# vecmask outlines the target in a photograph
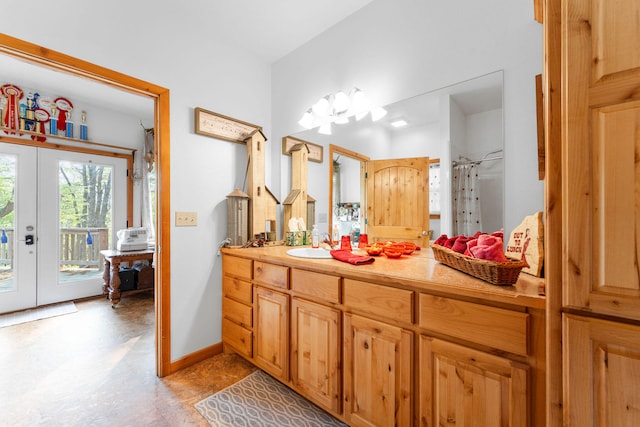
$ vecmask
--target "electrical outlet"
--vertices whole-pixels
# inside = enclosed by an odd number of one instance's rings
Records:
[[[197,226],[197,212],[176,212],[175,223],[176,226]]]

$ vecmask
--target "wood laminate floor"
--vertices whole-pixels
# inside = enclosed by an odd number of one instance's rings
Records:
[[[103,298],[77,302],[78,312],[0,329],[0,426],[20,427],[43,426],[209,426],[193,407],[195,403],[232,384],[256,369],[237,355],[221,354],[164,378],[158,378],[155,373],[154,301],[152,293],[141,293],[124,297],[115,309]]]

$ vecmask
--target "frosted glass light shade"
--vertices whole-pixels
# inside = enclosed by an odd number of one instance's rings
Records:
[[[317,131],[321,134],[327,135],[331,135],[331,124],[330,122],[322,124]]]
[[[311,109],[310,109],[306,111],[302,117],[298,122],[298,124],[299,124],[306,129],[312,129],[313,127],[313,118],[312,114]]]
[[[357,114],[369,111],[370,107],[369,102],[364,92],[356,88],[352,96],[352,103],[351,110]]]
[[[350,104],[350,98],[342,91],[337,92],[334,97],[333,106],[334,114],[338,114],[344,112],[349,108]]]
[[[313,113],[320,117],[326,117],[329,113],[329,101],[328,96],[325,96],[317,101],[312,107]]]
[[[381,119],[383,117],[387,114],[387,112],[384,108],[380,107],[378,107],[371,110],[371,118],[374,122]]]

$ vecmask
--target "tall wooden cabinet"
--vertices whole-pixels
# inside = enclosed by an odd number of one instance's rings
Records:
[[[549,272],[548,327],[552,341],[549,362],[549,425],[586,426],[623,426],[640,425],[639,410],[640,383],[636,373],[639,367],[640,314],[640,3],[636,0],[547,0],[545,4],[545,131],[549,173],[546,196],[548,224],[546,268]],[[553,365],[558,357],[562,354],[562,370]]]

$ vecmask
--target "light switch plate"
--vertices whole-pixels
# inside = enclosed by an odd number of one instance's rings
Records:
[[[176,211],[175,216],[175,226],[197,226],[197,212],[180,212]]]

